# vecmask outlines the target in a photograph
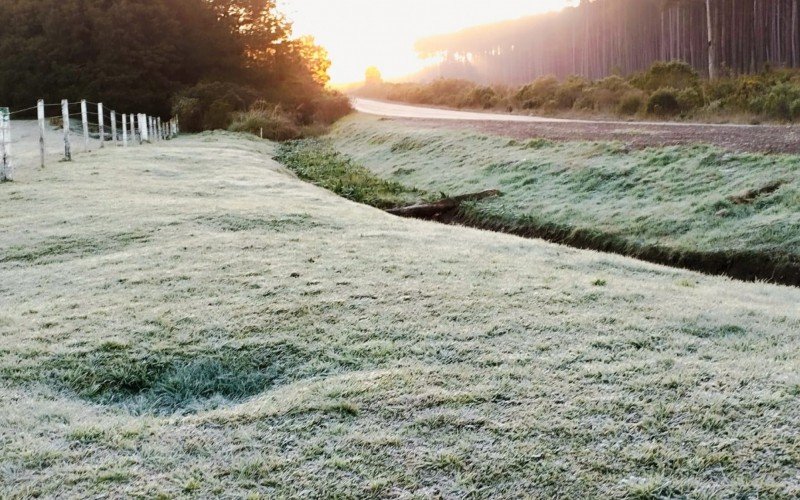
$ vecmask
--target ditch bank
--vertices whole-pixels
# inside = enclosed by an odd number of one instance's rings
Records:
[[[487,192],[500,196],[499,191],[492,190],[441,200],[430,204],[387,210],[390,214],[402,217],[433,221],[449,225],[457,225],[524,237],[539,239],[576,248],[616,254],[634,258],[652,263],[714,275],[720,275],[744,281],[760,281],[789,286],[800,286],[800,261],[789,255],[767,255],[763,253],[734,251],[721,252],[706,252],[678,250],[661,247],[634,244],[617,235],[579,228],[573,228],[529,221],[512,222],[493,219],[477,210],[478,200],[488,198]],[[442,210],[430,210],[437,206],[441,206]]]
[[[670,247],[651,242],[637,242],[624,234],[590,228],[573,227],[566,223],[542,219],[530,214],[494,212],[487,202],[502,195],[501,191],[493,189],[457,196],[435,195],[393,180],[383,178],[349,156],[341,153],[325,140],[307,140],[282,144],[275,159],[285,165],[302,179],[327,189],[347,199],[382,209],[393,215],[464,226],[530,238],[535,238],[576,248],[618,254],[657,264],[690,270],[712,275],[721,275],[744,281],[761,281],[790,286],[800,286],[800,256],[788,251],[733,250],[707,251],[695,251],[675,246]],[[763,189],[741,193],[742,202],[731,199],[730,204],[748,203],[762,194]],[[773,192],[782,184],[770,187],[768,191]]]

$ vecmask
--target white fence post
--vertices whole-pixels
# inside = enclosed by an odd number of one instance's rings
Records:
[[[65,98],[62,102],[62,118],[63,126],[64,142],[65,152],[64,157],[64,161],[71,161],[72,159],[69,132],[70,134],[69,102]]]
[[[111,128],[112,140],[112,145],[115,146],[117,145],[117,129],[116,112],[112,110],[110,113]]]
[[[81,112],[82,122],[84,141],[84,152],[89,152],[89,134],[88,117],[87,104],[86,100],[81,100]]]
[[[3,182],[12,180],[10,143],[11,143],[10,132],[10,111],[8,107],[0,108],[0,182]]]
[[[139,132],[140,138],[139,140],[140,144],[143,142],[149,141],[147,126],[147,120],[146,115],[142,114],[138,114],[139,128]]]
[[[131,141],[134,142],[136,141],[136,134],[135,119],[134,114],[131,113],[129,116],[130,124],[131,137]]]
[[[104,142],[105,138],[104,131],[104,117],[103,104],[99,103],[97,106],[97,110],[99,120],[98,121],[99,129],[100,149],[104,148]]]
[[[161,117],[158,117],[157,120],[158,135],[160,140],[162,140],[166,137],[164,137],[162,124]]]
[[[127,114],[122,114],[122,137],[123,147],[127,147],[128,145],[127,123]]]
[[[44,100],[39,99],[37,103],[37,115],[39,128],[39,132],[40,138],[39,137],[40,151],[40,160],[41,168],[45,168],[45,156],[46,152],[45,143],[45,104]]]

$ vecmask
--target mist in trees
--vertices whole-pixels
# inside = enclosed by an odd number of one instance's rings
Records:
[[[324,95],[329,65],[328,54],[309,38],[293,39],[289,22],[277,12],[275,2],[262,0],[0,0],[0,102],[13,108],[30,107],[40,98],[57,103],[63,98],[103,101],[121,110],[168,116],[176,95],[199,85],[205,90],[216,89],[226,94],[232,110],[244,108],[257,99],[281,104],[287,109],[302,107]]]
[[[657,60],[684,60],[704,75],[755,73],[767,67],[800,67],[800,0],[582,0],[579,5],[559,12],[473,28],[456,33],[426,38],[418,42],[417,49],[422,56],[439,56],[443,62],[423,76],[465,78],[483,82],[518,84],[549,74],[564,77],[575,74],[594,79],[616,74],[628,74],[646,69]]]

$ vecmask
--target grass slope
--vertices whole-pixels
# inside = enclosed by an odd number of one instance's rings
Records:
[[[16,182],[0,186],[0,490],[2,498],[77,496],[210,497],[516,497],[525,493],[542,497],[797,496],[800,461],[800,291],[792,288],[735,282],[510,236],[395,218],[304,183],[267,158],[275,151],[271,144],[219,132],[180,139],[162,145],[77,155],[75,162],[41,169],[19,168]]]
[[[631,150],[622,143],[552,142],[538,138],[525,142],[458,131],[414,129],[383,119],[358,115],[341,123],[331,136],[332,146],[384,179],[429,191],[456,194],[498,187],[506,196],[471,207],[465,215],[471,221],[520,233],[531,232],[621,253],[677,263],[692,259],[725,260],[730,257],[751,263],[767,262],[790,278],[800,281],[800,157],[752,154],[731,154],[705,145]],[[750,203],[736,204],[728,198],[776,182],[783,182],[776,191],[756,198]]]

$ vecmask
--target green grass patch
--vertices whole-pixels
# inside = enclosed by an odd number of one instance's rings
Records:
[[[187,413],[210,409],[236,402],[285,382],[334,372],[343,368],[340,364],[321,355],[312,355],[290,342],[237,348],[226,347],[196,353],[125,349],[108,350],[101,346],[99,350],[58,356],[44,362],[49,379],[56,388],[63,388],[83,398],[97,403],[122,407],[135,414],[148,413],[162,414]],[[74,437],[78,440],[84,441],[93,437],[85,432]]]
[[[279,147],[276,159],[291,169],[301,178],[333,192],[350,200],[385,209],[413,204],[425,196],[424,191],[407,187],[396,181],[385,180],[333,149],[327,141],[314,139],[284,143]],[[406,150],[417,149],[406,142],[398,141],[405,144],[401,149]]]

